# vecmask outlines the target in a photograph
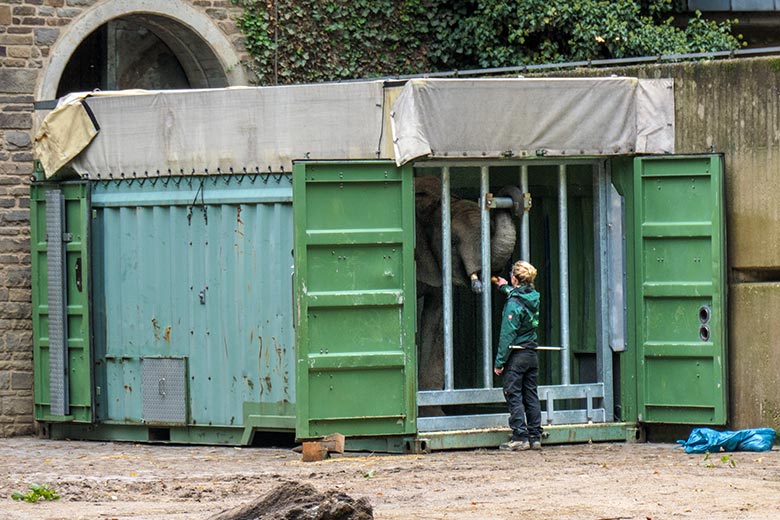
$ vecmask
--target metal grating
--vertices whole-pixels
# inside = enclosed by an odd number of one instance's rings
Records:
[[[50,412],[52,416],[64,416],[69,414],[68,369],[66,286],[65,255],[65,245],[63,241],[64,226],[64,198],[61,190],[51,190],[46,193],[46,231],[47,235],[48,305],[49,374]]]
[[[182,358],[143,358],[141,362],[143,394],[143,421],[148,423],[186,424],[187,416],[186,360]]]

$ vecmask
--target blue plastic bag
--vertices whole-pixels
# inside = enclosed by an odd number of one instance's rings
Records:
[[[709,428],[694,428],[687,441],[680,440],[676,441],[683,446],[686,453],[716,453],[722,451],[730,452],[735,451],[770,451],[775,439],[776,433],[774,429],[768,428],[761,428],[719,432]]]

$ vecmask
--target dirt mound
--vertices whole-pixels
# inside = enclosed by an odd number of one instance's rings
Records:
[[[311,485],[294,482],[287,482],[280,485],[271,491],[264,497],[245,505],[213,516],[208,520],[373,520],[373,508],[366,498],[354,499],[343,493],[333,490],[320,493]]]

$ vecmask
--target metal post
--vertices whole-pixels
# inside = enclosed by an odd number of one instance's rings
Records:
[[[528,208],[524,208],[521,218],[521,243],[520,241],[521,251],[520,256],[522,260],[530,262],[530,238],[529,234],[530,224],[530,217]],[[521,165],[521,190],[524,197],[528,192],[528,166],[524,164],[525,165]]]
[[[444,359],[444,390],[454,390],[453,330],[452,275],[451,222],[450,197],[450,168],[446,166],[442,168],[441,218],[442,222],[442,279],[443,301],[443,337]]]
[[[595,259],[594,265],[595,271],[596,302],[597,314],[596,331],[596,345],[597,381],[604,384],[604,392],[603,403],[606,421],[613,421],[614,399],[612,365],[612,353],[609,342],[610,316],[609,287],[610,276],[609,247],[609,228],[611,224],[608,218],[608,190],[610,186],[610,181],[603,162],[593,166],[594,225],[594,236],[596,240],[594,249]]]
[[[569,316],[569,280],[568,257],[568,228],[567,205],[567,172],[565,164],[560,164],[559,169],[559,247],[560,307],[561,363],[561,376],[563,385],[571,384],[570,367],[570,342],[569,333],[570,329]]]
[[[482,165],[480,180],[481,239],[482,259],[482,300],[483,378],[484,388],[492,388],[493,374],[492,337],[491,288],[490,284],[491,268],[490,216],[487,204],[487,197],[490,188],[489,179],[489,167]]]

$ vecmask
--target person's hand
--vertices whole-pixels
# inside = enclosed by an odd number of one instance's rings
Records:
[[[495,374],[501,376],[504,370],[504,368],[502,367],[500,368],[494,368],[494,372]]]
[[[499,276],[498,278],[497,276],[495,282],[498,288],[502,287],[504,285],[508,284],[508,281],[502,277]]]

